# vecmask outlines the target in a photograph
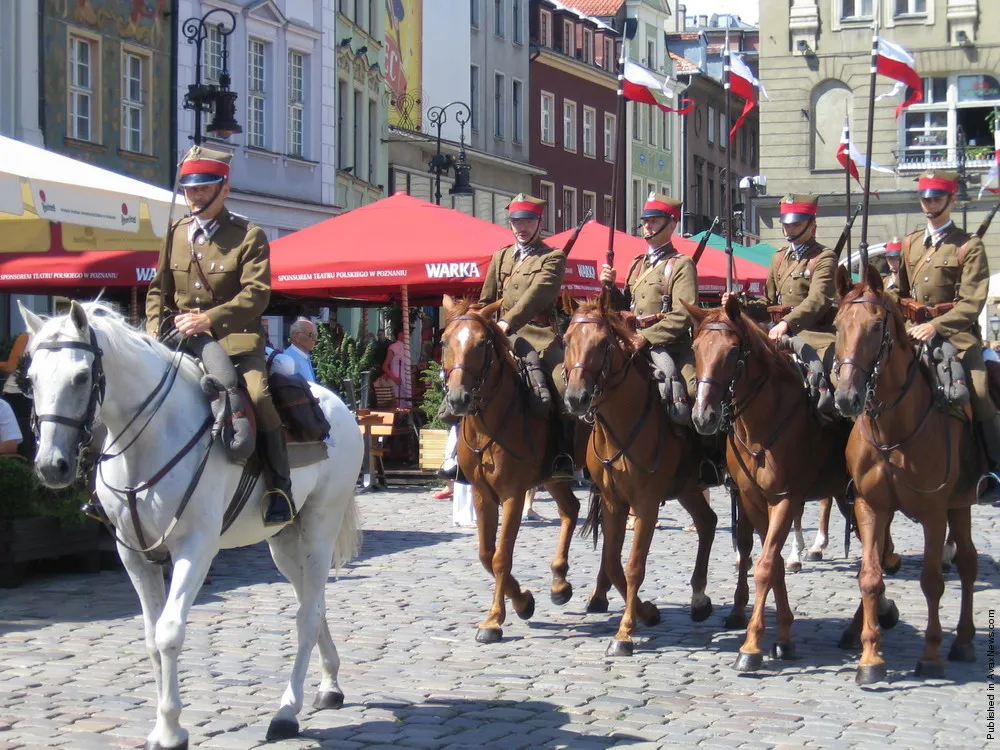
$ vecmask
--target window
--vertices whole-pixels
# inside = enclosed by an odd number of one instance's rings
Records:
[[[592,108],[585,106],[583,110],[583,151],[586,156],[596,157],[596,111]]]
[[[521,0],[512,0],[512,41],[516,44],[522,44],[522,32],[521,9]]]
[[[613,73],[616,69],[616,63],[614,51],[614,42],[613,38],[605,38],[603,43],[604,45],[604,68]]]
[[[567,20],[563,22],[563,31],[562,50],[566,55],[575,56],[575,41],[574,26],[572,22]]]
[[[592,218],[596,218],[597,214],[596,209],[596,194],[592,192],[583,191],[582,196],[581,214],[580,219],[587,215],[588,211],[591,213]]]
[[[663,114],[663,127],[662,131],[663,135],[663,147],[665,151],[670,152],[672,151],[673,140],[672,135],[672,120],[669,113],[665,112]]]
[[[577,221],[577,192],[575,188],[565,187],[563,189],[562,216],[562,229],[567,230],[575,228]]]
[[[716,197],[714,171],[714,167],[710,167],[707,183],[708,197],[708,216],[713,218],[716,214]]]
[[[363,28],[364,15],[363,0],[354,0],[354,22],[359,28]]]
[[[994,162],[993,113],[1000,105],[1000,81],[990,74],[960,74],[946,77],[924,78],[924,101],[908,108],[903,116],[901,169],[955,168],[957,164],[960,133],[964,136],[966,167],[987,168]]]
[[[512,80],[512,142],[519,143],[523,141],[523,83],[517,80]]]
[[[647,40],[647,51],[646,66],[652,70],[657,70],[658,68],[656,57],[656,44],[655,40]]]
[[[725,112],[720,112],[719,117],[719,144],[721,148],[728,148],[729,142],[729,132],[728,119]]]
[[[840,0],[841,4],[841,20],[866,19],[872,19],[872,12],[873,0]]]
[[[639,218],[644,200],[644,196],[642,190],[642,181],[638,179],[633,179],[632,184],[632,200],[630,222],[627,231],[632,232],[638,227],[640,222]]]
[[[894,16],[917,15],[926,15],[927,11],[927,4],[926,0],[894,0]]]
[[[612,196],[605,194],[603,201],[603,218],[601,222],[607,226],[611,226],[613,219],[613,205]]]
[[[655,147],[657,146],[656,124],[658,119],[651,107],[647,112],[646,116],[647,142],[650,146]]]
[[[208,83],[218,83],[222,71],[223,63],[224,38],[216,25],[208,27],[207,35],[203,43],[203,58],[202,62],[203,70],[203,79]]]
[[[96,64],[94,53],[97,46],[96,42],[76,36],[70,36],[70,74],[69,97],[69,116],[70,122],[69,133],[72,138],[85,141],[94,141],[93,125],[96,118],[93,110],[94,98],[94,77]]]
[[[589,64],[593,63],[593,32],[589,29],[583,29],[583,52],[582,57],[583,61]]]
[[[505,76],[499,73],[495,73],[494,90],[494,136],[501,139],[505,137]]]
[[[338,125],[337,129],[338,139],[338,169],[342,170],[352,166],[349,153],[350,141],[346,136],[349,111],[349,105],[347,83],[344,79],[339,79],[337,93]]]
[[[563,108],[564,122],[564,149],[575,152],[577,149],[577,136],[576,103],[569,100],[564,100]]]
[[[363,179],[364,171],[363,172],[364,158],[363,152],[364,144],[363,117],[364,113],[363,98],[362,92],[355,88],[353,96],[353,137],[354,175]]]
[[[289,51],[288,56],[288,94],[287,153],[294,156],[303,156],[304,150],[304,102],[305,80],[305,57],[301,52]]]
[[[547,144],[554,144],[553,112],[554,110],[554,97],[551,93],[541,92],[541,123],[540,134],[541,142]]]
[[[480,14],[479,10],[480,0],[470,0],[470,23],[472,29],[480,29]]]
[[[367,18],[368,22],[368,32],[372,35],[374,35],[376,29],[377,17],[378,19],[377,12],[378,14],[377,6],[380,5],[379,0],[369,0],[368,5],[368,14]]]
[[[615,158],[616,135],[615,130],[616,122],[616,115],[609,113],[604,113],[604,159],[608,162],[614,162]]]
[[[378,172],[378,140],[380,132],[378,118],[378,102],[374,99],[369,99],[368,104],[368,159],[369,163],[368,182],[376,185]]]
[[[632,111],[632,136],[633,140],[641,140],[643,131],[642,126],[642,118],[643,108],[639,107],[636,103],[632,102],[627,106],[630,106]]]
[[[504,14],[504,8],[505,0],[494,0],[494,34],[499,37],[503,38],[505,34],[505,27],[504,23],[505,19]]]
[[[845,114],[853,106],[851,89],[843,82],[833,79],[827,79],[815,87],[810,95],[811,105],[809,124],[811,135],[811,169],[816,170],[833,170],[843,173],[843,167],[836,159],[837,145],[841,138]],[[858,140],[856,133],[853,139]]]
[[[255,39],[250,39],[248,45],[248,91],[247,146],[259,148],[265,148],[265,116],[266,112],[265,103],[265,75],[266,53],[265,43]]]
[[[554,218],[556,213],[555,209],[554,198],[555,186],[551,183],[540,180],[539,198],[547,203],[548,209],[544,213],[542,227],[543,231],[549,234],[554,233],[555,229]]]
[[[145,89],[147,58],[131,52],[125,51],[122,57],[122,107],[121,148],[127,152],[145,153],[144,125]]]
[[[715,137],[716,113],[714,107],[708,106],[708,120],[707,139],[708,143],[713,144],[715,143]]]
[[[480,96],[479,67],[473,64],[470,68],[470,99],[471,119],[470,123],[473,130],[479,130],[480,108]]]
[[[551,14],[545,10],[540,10],[539,15],[539,42],[542,47],[552,48],[551,29]]]

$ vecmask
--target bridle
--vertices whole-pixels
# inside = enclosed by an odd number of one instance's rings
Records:
[[[767,378],[761,378],[740,402],[736,403],[735,392],[738,382],[746,375],[749,355],[749,347],[743,335],[733,326],[722,321],[716,321],[704,325],[700,330],[725,332],[734,335],[738,342],[736,360],[732,375],[725,383],[709,376],[696,377],[696,387],[704,384],[711,388],[715,387],[726,392],[727,396],[722,400],[719,431],[725,433],[730,433],[736,420],[749,405],[760,391]]]
[[[593,386],[591,396],[591,404],[583,419],[592,425],[597,404],[608,384],[608,380],[611,375],[612,357],[612,342],[615,338],[615,333],[604,317],[584,314],[574,314],[570,320],[569,326],[578,325],[597,325],[603,328],[608,335],[603,348],[602,365],[600,369],[596,370],[586,367],[583,362],[577,362],[569,366],[564,365],[563,378],[564,384],[568,385],[570,375],[574,370],[579,370],[593,377]],[[632,362],[632,357],[626,357],[626,362],[616,374],[621,376],[619,383],[623,380]]]
[[[477,414],[489,403],[482,398],[482,389],[485,385],[494,362],[495,350],[495,341],[492,327],[479,316],[471,314],[463,314],[453,318],[448,322],[448,326],[457,321],[470,321],[478,323],[485,331],[484,347],[486,351],[483,364],[479,371],[478,378],[470,391],[471,399],[471,409],[468,414],[473,415]],[[444,369],[444,375],[445,385],[449,381],[452,373],[456,371],[470,371],[464,364],[456,364],[451,367]]]
[[[891,328],[889,324],[891,312],[883,299],[867,296],[862,296],[846,302],[849,304],[871,304],[882,309],[886,314],[878,319],[882,328],[879,349],[870,370],[863,367],[853,358],[835,359],[832,368],[838,379],[843,365],[851,365],[865,375],[864,388],[865,392],[864,407],[865,414],[870,418],[876,418],[885,411],[895,408],[909,389],[916,372],[918,359],[915,355],[909,369],[906,382],[898,397],[890,404],[876,402],[875,395],[880,374],[891,353],[894,345]]]

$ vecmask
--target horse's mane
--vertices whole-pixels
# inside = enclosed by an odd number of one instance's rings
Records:
[[[877,291],[865,283],[856,283],[850,291],[842,298],[837,315],[837,319],[842,316],[852,303],[866,296],[872,297],[878,304],[882,304],[888,312],[892,327],[892,334],[894,341],[906,351],[913,351],[913,345],[906,332],[905,319],[901,308],[892,295]]]
[[[801,381],[801,376],[787,352],[779,349],[776,343],[770,340],[762,328],[742,314],[734,321],[729,317],[724,308],[720,307],[711,310],[697,327],[695,333],[695,338],[707,324],[719,322],[733,326],[742,339],[746,341],[751,355],[764,369],[768,376],[786,375]]]
[[[456,299],[445,323],[446,328],[461,315],[473,315],[487,328],[496,347],[503,354],[513,356],[512,348],[507,335],[500,328],[495,319],[482,315],[482,309],[486,306],[471,298]]]
[[[573,315],[591,315],[600,317],[606,321],[614,334],[615,339],[625,355],[629,357],[637,351],[633,339],[635,334],[618,311],[602,306],[600,298],[596,298],[581,302],[575,311]]]

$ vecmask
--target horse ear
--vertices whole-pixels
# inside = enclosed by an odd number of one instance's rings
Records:
[[[89,327],[87,315],[83,307],[76,300],[72,300],[69,315],[71,320],[80,333],[86,332]]]
[[[607,287],[603,286],[598,298],[598,303],[602,316],[607,317],[607,316],[611,309],[611,297],[610,292]]]
[[[697,325],[701,324],[709,315],[710,311],[695,305],[690,304],[683,300],[680,301],[696,324]]]
[[[576,311],[578,307],[578,304],[568,289],[563,289],[562,294],[562,303],[564,311],[567,315],[572,316]]]
[[[493,302],[478,310],[479,314],[483,317],[489,319],[494,317],[498,312],[502,304],[503,299],[501,298]]]
[[[883,291],[884,287],[881,275],[875,267],[871,265],[868,265],[866,273],[866,284],[875,292],[881,294]]]
[[[445,317],[446,319],[451,316],[451,313],[454,306],[455,302],[454,298],[447,294],[444,294],[442,300],[442,306],[445,312]]]
[[[836,276],[836,287],[839,297],[842,299],[852,290],[853,284],[851,277],[851,273],[846,265],[838,265]]]
[[[741,318],[741,308],[738,296],[735,294],[730,294],[724,310],[731,321],[736,322]]]
[[[44,320],[38,315],[24,306],[21,300],[18,300],[18,305],[21,316],[30,335],[36,335],[44,324]]]

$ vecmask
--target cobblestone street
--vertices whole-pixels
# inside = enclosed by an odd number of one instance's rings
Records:
[[[598,554],[585,539],[574,538],[570,561],[574,598],[562,609],[549,602],[549,563],[556,541],[555,504],[542,494],[536,508],[549,521],[522,525],[513,572],[537,597],[534,619],[521,622],[509,609],[502,643],[486,647],[474,641],[476,625],[488,608],[493,588],[477,560],[476,530],[452,526],[450,502],[433,501],[425,489],[405,489],[360,496],[365,534],[363,552],[327,589],[328,619],[342,659],[340,682],[347,700],[341,711],[302,711],[300,739],[273,744],[277,748],[473,748],[741,747],[981,747],[987,744],[987,612],[1000,609],[1000,509],[984,507],[973,510],[974,535],[979,551],[976,664],[948,664],[945,680],[918,680],[911,675],[921,650],[926,611],[919,585],[920,528],[899,516],[892,529],[904,568],[886,583],[902,619],[883,639],[890,680],[870,690],[854,683],[857,652],[841,652],[835,645],[859,598],[855,575],[859,546],[843,559],[843,520],[835,510],[827,559],[788,576],[798,660],[778,669],[769,659],[756,676],[740,676],[731,667],[744,633],[726,631],[721,623],[732,601],[734,578],[727,497],[715,492],[712,503],[720,519],[708,583],[716,612],[704,623],[692,623],[687,610],[696,536],[681,530],[690,521],[674,502],[661,508],[662,531],[657,531],[642,594],[657,603],[664,618],[657,627],[640,629],[633,659],[608,660],[603,654],[621,615],[621,600],[615,595],[608,615],[583,614],[595,576]],[[156,718],[152,674],[143,642],[137,597],[123,572],[31,577],[22,588],[0,592],[0,750],[49,747],[88,748],[141,747]],[[221,553],[193,610],[181,662],[183,724],[191,730],[191,747],[247,749],[260,746],[292,665],[295,602],[293,592],[272,566],[266,545]],[[942,608],[946,654],[958,619],[958,573],[949,573]],[[311,705],[319,675],[315,653],[305,696]],[[806,508],[807,542],[811,544],[818,508]],[[773,606],[769,611],[768,648],[774,636]]]

